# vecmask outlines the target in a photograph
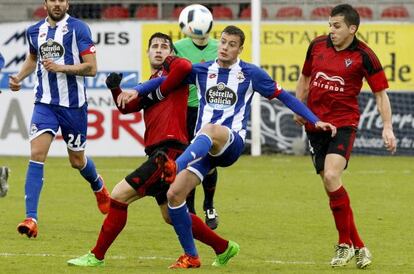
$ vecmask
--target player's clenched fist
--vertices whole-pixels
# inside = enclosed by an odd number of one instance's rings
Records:
[[[122,73],[117,73],[113,72],[109,74],[105,81],[108,88],[112,90],[112,89],[119,88],[123,75]]]
[[[9,78],[9,88],[13,91],[19,91],[21,87],[20,81],[18,77],[15,75],[10,75]]]

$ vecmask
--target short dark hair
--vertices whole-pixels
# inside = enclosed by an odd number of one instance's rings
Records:
[[[230,35],[234,35],[239,36],[240,40],[240,46],[243,46],[245,39],[245,35],[243,31],[239,28],[233,25],[228,25],[230,26],[225,27],[222,33],[226,33]]]
[[[360,17],[358,13],[351,5],[347,4],[341,4],[336,6],[331,10],[331,14],[330,15],[331,17],[341,15],[339,16],[344,16],[344,21],[347,25],[348,27],[351,25],[356,25],[358,29],[360,22]]]
[[[173,42],[171,36],[168,35],[160,32],[156,32],[149,38],[148,43],[148,49],[150,48],[152,40],[155,38],[158,38],[163,39],[169,42],[169,44],[172,52],[174,50],[175,52],[175,46],[174,48]]]

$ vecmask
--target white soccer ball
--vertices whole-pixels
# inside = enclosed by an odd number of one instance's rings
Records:
[[[189,37],[196,38],[202,38],[207,36],[211,30],[213,25],[213,17],[210,11],[204,6],[198,4],[194,4],[186,7],[181,11],[179,18],[179,25],[182,33]]]

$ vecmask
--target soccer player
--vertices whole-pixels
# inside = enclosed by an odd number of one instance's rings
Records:
[[[360,115],[357,98],[362,86],[364,76],[375,96],[377,105],[383,122],[383,131],[382,135],[385,147],[393,154],[396,150],[396,142],[392,127],[390,102],[386,92],[388,85],[383,69],[375,53],[364,43],[355,37],[360,21],[358,12],[351,6],[347,4],[341,4],[332,9],[329,19],[329,35],[315,38],[309,46],[301,75],[297,84],[296,95],[301,101],[306,102],[309,108],[323,120],[331,123],[338,128],[335,138],[325,132],[321,132],[310,123],[305,123],[302,117],[294,117],[299,124],[305,125],[310,145],[310,150],[316,171],[320,175],[329,199],[329,204],[332,211],[339,237],[334,256],[330,263],[332,267],[338,267],[346,265],[355,255],[357,268],[364,268],[371,264],[371,255],[358,233],[354,220],[349,197],[342,183],[341,176],[348,163],[356,134]]]
[[[263,70],[254,65],[240,60],[239,55],[242,51],[245,38],[243,31],[235,26],[227,26],[222,32],[218,48],[218,56],[217,60],[207,62],[194,65],[186,80],[190,83],[196,83],[200,100],[196,130],[197,134],[192,143],[176,161],[172,161],[166,154],[159,153],[156,158],[162,170],[164,179],[168,182],[172,182],[167,194],[169,215],[185,253],[171,266],[177,268],[189,268],[193,267],[192,261],[198,260],[198,253],[195,246],[191,229],[191,219],[186,206],[186,198],[189,192],[200,183],[208,172],[217,166],[226,167],[235,163],[243,151],[246,133],[246,128],[251,108],[251,101],[255,90],[268,99],[277,98],[293,110],[308,120],[319,129],[327,130],[333,137],[336,132],[336,128],[330,124],[321,121],[302,103],[293,96],[286,92]],[[164,84],[174,84],[169,75],[157,91],[166,97],[172,87]],[[138,87],[138,93],[144,95],[152,90]],[[139,95],[132,93],[130,98],[124,98],[127,102]]]
[[[35,100],[30,129],[30,140],[31,152],[25,185],[26,219],[17,226],[17,231],[30,237],[36,237],[38,232],[38,208],[39,198],[43,183],[44,171],[44,164],[51,144],[60,127],[66,145],[70,162],[72,167],[79,170],[80,174],[88,181],[96,197],[99,210],[104,214],[108,213],[110,200],[109,194],[104,184],[102,177],[98,175],[94,163],[91,158],[85,156],[86,137],[87,133],[87,101],[84,83],[85,76],[95,76],[97,69],[95,49],[89,28],[85,23],[68,15],[69,4],[67,0],[44,0],[44,6],[48,13],[48,17],[29,27],[27,31],[27,40],[29,44],[29,53],[21,69],[17,75],[10,76],[9,86],[12,91],[19,91],[21,87],[20,82],[36,70]]]
[[[166,194],[169,187],[161,178],[161,170],[155,160],[155,155],[161,151],[165,153],[174,159],[183,152],[188,143],[186,123],[186,106],[188,98],[188,84],[180,85],[173,90],[160,102],[156,104],[152,102],[155,98],[140,97],[124,105],[122,98],[132,91],[121,91],[119,87],[122,78],[117,74],[113,73],[107,78],[107,84],[119,109],[123,113],[131,113],[144,108],[144,117],[146,128],[144,139],[148,160],[116,185],[111,195],[111,205],[107,216],[102,226],[96,245],[88,254],[68,261],[68,265],[83,266],[97,266],[104,265],[104,256],[110,246],[123,229],[127,220],[127,210],[130,203],[146,196],[154,196],[160,208],[163,218],[167,223],[171,223],[168,215]],[[172,57],[173,52],[172,41],[169,35],[161,33],[154,33],[149,40],[147,53],[150,61],[152,77],[154,79],[170,74],[174,81],[181,82],[191,69],[191,64],[187,59]],[[236,255],[238,251],[237,243],[223,239],[212,230],[196,215],[191,214],[192,230],[195,238],[212,247],[217,255],[215,262],[219,266],[227,264],[230,258]],[[197,259],[191,261],[193,267],[199,267],[201,262]]]
[[[7,195],[8,189],[8,184],[9,168],[5,166],[1,166],[0,169],[0,197],[4,197]]]
[[[206,36],[198,38],[184,38],[174,43],[176,51],[176,55],[188,59],[193,63],[197,63],[214,60],[217,56],[218,40],[209,37],[209,32]],[[207,174],[202,182],[204,193],[203,209],[205,214],[205,223],[212,229],[216,229],[219,221],[217,212],[214,206],[214,201],[213,201],[218,178],[217,169],[215,168]],[[187,129],[190,142],[194,137],[194,133],[197,117],[199,103],[197,93],[197,87],[194,85],[190,85],[189,90],[189,96],[187,110]],[[187,205],[190,212],[196,214],[194,203],[196,189],[194,188],[189,194],[187,198]]]

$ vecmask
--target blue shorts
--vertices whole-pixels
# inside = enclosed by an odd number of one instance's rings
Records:
[[[69,108],[55,105],[51,105],[40,103],[36,103],[34,107],[30,128],[29,139],[32,140],[43,133],[48,132],[55,137],[60,127],[63,138],[66,143],[68,148],[73,151],[81,151],[85,150],[87,130],[87,104],[85,104],[79,108]]]
[[[244,143],[242,139],[239,134],[229,129],[230,136],[229,140],[221,152],[216,155],[207,154],[204,158],[192,164],[187,167],[188,170],[194,173],[203,181],[205,175],[207,175],[209,171],[216,167],[226,167],[231,165],[236,162],[242,153],[244,148]]]

